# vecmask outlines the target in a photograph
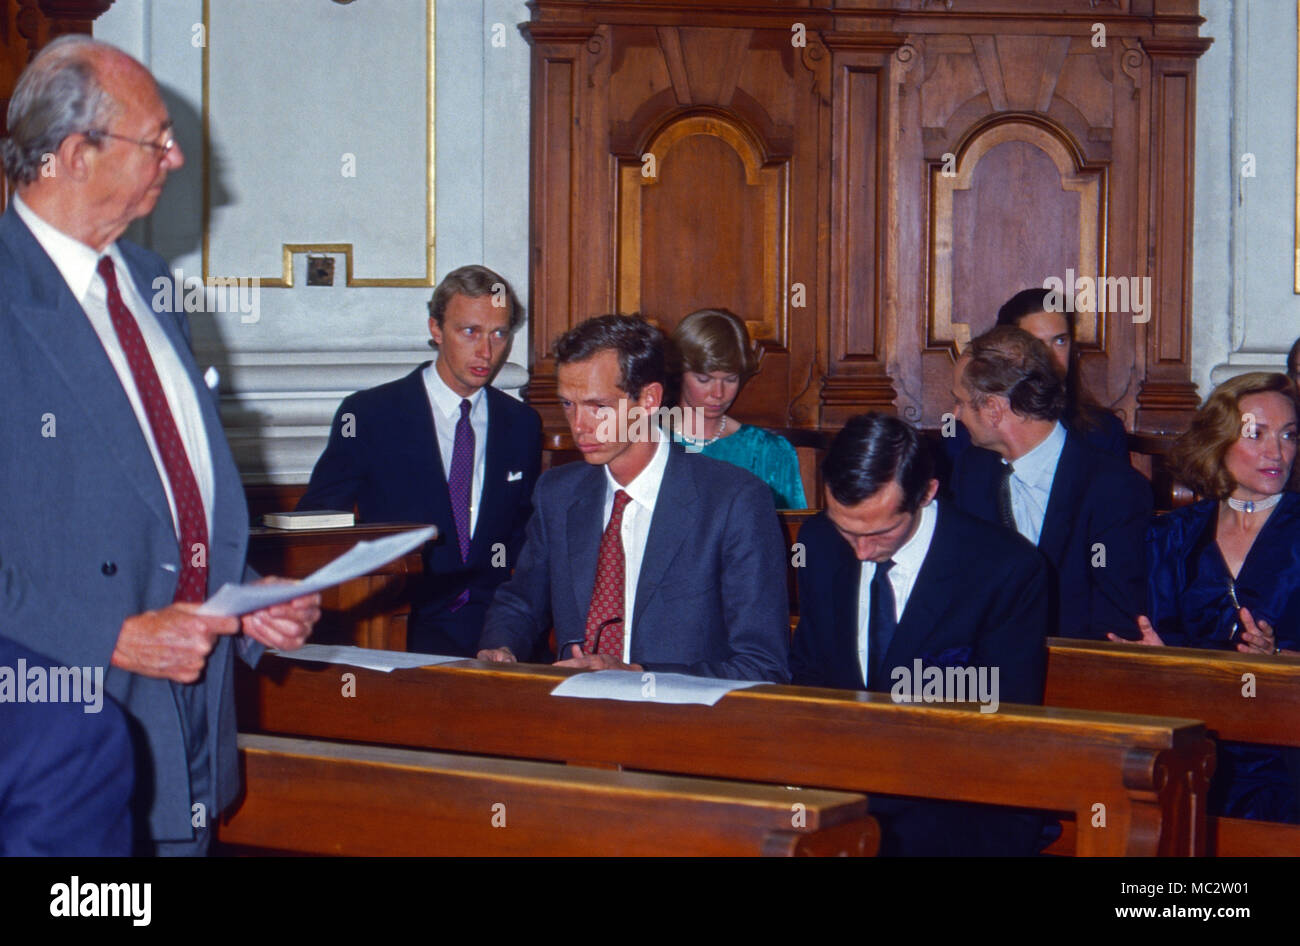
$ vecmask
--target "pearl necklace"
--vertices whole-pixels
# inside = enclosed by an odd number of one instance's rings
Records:
[[[1280,502],[1283,494],[1279,493],[1257,501],[1243,500],[1228,496],[1227,502],[1231,508],[1240,512],[1249,513],[1267,510]]]
[[[727,428],[727,417],[724,415],[719,426],[718,431],[712,438],[706,439],[698,439],[687,434],[683,430],[679,432],[682,439],[691,446],[701,449],[711,445],[721,439]]]

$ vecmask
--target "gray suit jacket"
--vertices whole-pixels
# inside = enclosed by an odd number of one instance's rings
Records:
[[[11,206],[0,219],[0,350],[5,354],[0,376],[0,577],[0,632],[67,665],[106,667],[105,686],[127,712],[136,742],[138,807],[154,840],[189,839],[192,835],[188,768],[180,715],[170,683],[108,667],[124,618],[171,604],[180,570],[179,549],[164,489],[130,402],[91,324],[53,263]],[[189,348],[189,331],[184,315],[160,313],[157,317],[197,389],[214,467],[215,490],[209,553],[209,591],[244,578],[248,515],[242,487],[218,414]],[[200,682],[208,719],[208,748],[218,808],[230,803],[238,791],[231,659],[237,646],[251,660],[261,649],[245,639],[221,638]],[[163,258],[123,241],[118,243],[146,303],[154,298],[153,279],[169,275]]]
[[[769,488],[750,473],[732,465],[685,451],[673,444],[655,506],[638,580],[632,626],[631,661],[654,671],[788,683],[789,622],[784,541]],[[567,653],[566,642],[582,642],[604,524],[605,468],[576,462],[550,470],[539,478],[523,550],[511,579],[499,587],[487,615],[480,648],[507,646],[524,660],[553,623],[557,644]]]

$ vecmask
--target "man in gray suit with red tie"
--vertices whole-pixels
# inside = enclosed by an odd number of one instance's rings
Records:
[[[586,462],[554,468],[539,479],[523,549],[512,578],[497,590],[480,641],[480,659],[507,662],[524,657],[553,625],[562,667],[676,672],[709,677],[787,682],[789,678],[784,542],[767,485],[745,470],[682,449],[659,434],[653,418],[661,405],[666,377],[663,333],[636,317],[611,315],[587,320],[562,336],[555,345],[559,396],[576,445]]]
[[[6,357],[0,392],[0,631],[65,666],[108,667],[104,686],[125,710],[135,739],[137,828],[141,850],[164,854],[204,853],[210,823],[238,792],[232,674],[234,652],[253,662],[263,646],[299,647],[319,614],[319,596],[308,596],[239,618],[201,615],[198,605],[222,584],[246,579],[247,510],[239,477],[222,430],[215,400],[192,357],[185,317],[154,311],[147,302],[173,280],[162,258],[118,238],[132,221],[151,213],[169,173],[184,163],[165,106],[147,69],[119,50],[83,37],[63,37],[44,49],[21,76],[7,114],[10,136],[0,143],[0,156],[18,192],[0,222],[0,346]]]

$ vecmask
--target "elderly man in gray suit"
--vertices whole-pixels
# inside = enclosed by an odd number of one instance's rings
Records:
[[[46,47],[23,73],[12,99],[0,157],[18,192],[0,221],[0,348],[6,355],[0,395],[0,623],[5,634],[70,666],[109,666],[104,685],[126,710],[136,743],[137,825],[141,852],[199,855],[208,849],[208,824],[238,793],[231,661],[236,650],[251,663],[265,646],[300,647],[319,614],[319,596],[308,596],[239,618],[198,614],[198,605],[221,584],[246,579],[247,509],[213,398],[191,354],[185,316],[152,311],[156,278],[171,281],[164,259],[118,238],[132,221],[151,213],[168,175],[184,162],[164,104],[147,69],[117,49],[82,37],[64,37]]]
[[[528,652],[553,623],[560,665],[588,669],[640,669],[722,678],[787,682],[789,637],[783,538],[768,487],[751,474],[735,466],[688,452],[666,439],[651,420],[661,405],[665,383],[664,335],[639,318],[608,315],[585,321],[556,342],[558,393],[576,445],[586,464],[567,464],[542,475],[534,492],[534,511],[513,577],[497,589],[480,640],[480,659],[507,663]]]

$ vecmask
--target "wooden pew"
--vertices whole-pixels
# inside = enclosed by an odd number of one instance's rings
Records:
[[[1300,748],[1300,657],[1256,656],[1231,652],[1086,641],[1055,638],[1049,640],[1046,703],[1051,706],[1128,712],[1204,719],[1211,735],[1218,739]],[[1229,818],[1209,818],[1208,852],[1224,856],[1300,856],[1300,826]],[[1255,697],[1243,696],[1244,674],[1254,675]]]
[[[1105,806],[1105,827],[1089,828],[1076,843],[1079,855],[1203,854],[1205,847],[1204,793],[1213,764],[1213,749],[1201,724],[1195,721],[1004,705],[992,716],[968,706],[895,705],[887,695],[765,685],[728,694],[712,707],[554,698],[548,694],[572,670],[534,665],[492,665],[468,661],[389,674],[271,657],[237,675],[240,730],[496,755],[859,792],[915,796],[1072,812],[1089,826],[1097,804]],[[355,696],[343,696],[342,673],[354,674]]]
[[[324,592],[322,596],[322,619],[313,635],[313,641],[319,643],[341,643],[378,649],[406,650],[406,617],[411,607],[405,593],[408,578],[423,572],[423,559],[418,549],[372,573]],[[248,562],[258,573],[302,579],[359,543],[420,527],[414,523],[360,525],[344,529],[285,530],[253,526],[249,536]]]
[[[241,804],[218,828],[222,845],[280,852],[358,856],[759,856],[871,856],[877,852],[880,832],[862,795],[597,769],[506,759],[448,755],[424,751],[241,734],[238,740],[246,790]]]

